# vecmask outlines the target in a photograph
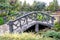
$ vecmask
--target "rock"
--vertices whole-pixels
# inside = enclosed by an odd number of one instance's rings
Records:
[[[0,27],[0,33],[4,33],[9,32],[9,26],[6,24],[2,25]]]

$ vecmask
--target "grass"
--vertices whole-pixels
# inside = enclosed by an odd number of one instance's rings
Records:
[[[15,34],[6,33],[0,36],[0,40],[55,40],[52,38],[47,37],[49,38],[46,37],[41,36],[43,35],[39,35],[32,33],[25,33],[19,34],[17,33]]]

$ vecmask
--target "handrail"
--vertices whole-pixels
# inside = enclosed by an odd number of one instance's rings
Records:
[[[32,11],[34,12],[30,12],[20,17],[13,21],[14,23],[17,19],[18,20],[22,18],[31,14],[38,13],[40,13],[48,16],[55,20],[55,18],[42,11]]]

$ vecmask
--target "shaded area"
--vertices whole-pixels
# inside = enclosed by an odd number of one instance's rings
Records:
[[[35,25],[32,26],[25,31],[26,32],[35,32]],[[39,30],[44,30],[42,29],[48,28],[49,30],[49,27],[44,25],[39,24]]]
[[[26,32],[35,32],[35,25],[32,26],[25,31]]]
[[[49,26],[39,24],[39,30],[46,29],[44,28],[49,28]]]

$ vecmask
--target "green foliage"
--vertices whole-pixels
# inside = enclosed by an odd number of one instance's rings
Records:
[[[39,11],[45,8],[45,3],[43,2],[38,2],[34,1],[34,2],[31,6],[28,2],[27,4],[25,0],[23,4],[21,4],[23,3],[18,0],[14,0],[16,1],[14,2],[10,0],[0,0],[0,8],[1,12],[3,9],[5,12],[0,13],[0,17],[4,17],[4,16],[8,17],[7,20],[10,20],[16,18],[17,14],[16,16],[17,12],[24,11]],[[39,16],[37,17],[41,19],[43,19],[39,17]]]
[[[46,8],[48,11],[52,11],[53,12],[57,10],[58,8],[59,10],[59,6],[57,0],[53,0],[53,2],[50,2],[49,6]]]
[[[4,3],[8,2],[8,0],[0,0],[0,3]]]
[[[10,0],[0,0],[0,9],[2,10],[3,9],[4,10],[10,7],[9,2],[8,1]]]
[[[21,7],[22,7],[22,3],[18,0],[15,0],[15,2],[10,2],[9,4],[13,7],[9,10],[12,11],[18,11],[22,10]]]
[[[5,8],[9,8],[11,6],[9,4],[3,3],[1,4],[0,2],[0,7]]]
[[[7,13],[3,12],[1,14],[0,12],[0,17],[8,16],[7,15]]]
[[[0,25],[4,24],[4,22],[3,17],[0,17]]]
[[[49,6],[47,8],[48,11],[55,11],[54,4],[51,2]]]
[[[54,27],[58,32],[60,29],[60,23],[55,23],[55,27]]]
[[[43,21],[50,20],[50,18],[49,18],[45,15],[41,14],[43,13],[38,13],[37,18],[38,20]]]
[[[43,20],[43,16],[38,14],[37,19],[41,21]]]
[[[12,16],[16,14],[17,11],[11,11],[10,10],[9,15],[13,15]]]
[[[60,39],[60,32],[58,32],[51,30],[53,31],[49,30],[51,31],[47,31],[44,35],[44,36],[54,38],[57,40],[58,39]]]
[[[53,0],[55,10],[59,9],[58,1],[57,0]]]
[[[55,27],[60,28],[60,23],[55,23]]]
[[[37,2],[35,0],[32,6],[33,11],[40,11],[44,9],[45,9],[45,3],[43,2]]]

